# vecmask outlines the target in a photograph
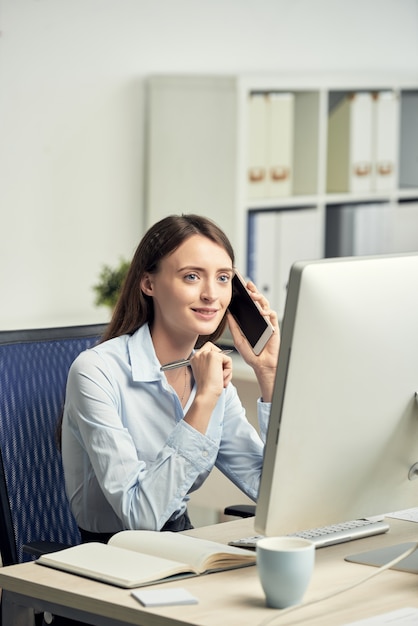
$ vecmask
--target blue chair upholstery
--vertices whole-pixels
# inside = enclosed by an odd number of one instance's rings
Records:
[[[0,332],[0,552],[4,566],[29,560],[38,552],[49,551],[80,542],[79,531],[70,510],[65,491],[62,464],[57,442],[57,427],[63,406],[67,376],[70,365],[80,352],[96,343],[104,332],[105,324],[72,327]],[[24,545],[40,542],[31,553],[26,552]],[[55,542],[46,545],[42,542]]]

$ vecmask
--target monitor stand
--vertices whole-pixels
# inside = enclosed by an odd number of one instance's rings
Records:
[[[417,544],[414,542],[407,542],[356,554],[345,557],[345,561],[356,563],[378,567],[380,567],[388,563]],[[415,551],[410,555],[397,563],[391,569],[418,574],[418,551]]]

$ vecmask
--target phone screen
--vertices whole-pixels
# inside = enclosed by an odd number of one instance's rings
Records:
[[[232,298],[229,306],[229,310],[239,325],[241,330],[250,344],[255,354],[259,354],[274,331],[273,327],[267,319],[261,315],[260,310],[249,294],[242,279],[235,273],[232,282]]]

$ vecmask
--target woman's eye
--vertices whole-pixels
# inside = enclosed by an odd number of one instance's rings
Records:
[[[220,282],[222,282],[226,283],[230,281],[231,279],[232,278],[228,275],[220,275],[219,278]]]
[[[193,282],[197,280],[198,278],[197,274],[193,273],[192,273],[185,275],[185,279],[191,282]]]

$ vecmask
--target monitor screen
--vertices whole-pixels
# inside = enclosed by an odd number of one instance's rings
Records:
[[[260,534],[279,535],[418,506],[418,325],[418,253],[411,255],[342,258],[296,263],[291,269],[284,317],[281,330],[282,338],[254,528]]]

